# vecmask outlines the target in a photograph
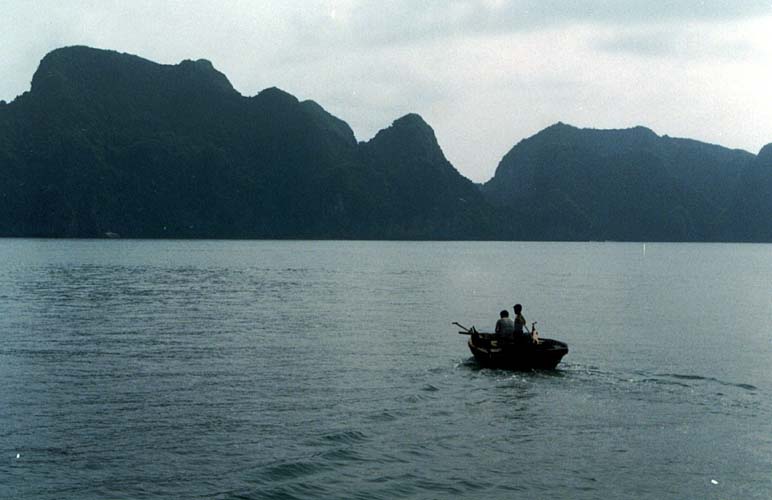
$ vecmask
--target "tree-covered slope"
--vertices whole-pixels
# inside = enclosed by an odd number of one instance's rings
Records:
[[[380,178],[348,125],[311,101],[299,102],[295,97],[272,87],[253,97],[242,97],[208,61],[185,61],[177,65],[160,65],[135,56],[84,47],[69,47],[47,54],[33,77],[31,91],[0,107],[0,236],[99,236],[111,232],[127,237],[341,237],[350,238],[447,237],[430,224],[434,219],[409,219],[396,212],[375,214],[373,202],[386,207],[403,205],[402,193],[391,192],[373,180]],[[468,183],[440,156],[438,167],[430,162],[417,164],[416,176],[427,179],[420,169],[448,170],[441,182]],[[479,212],[480,218],[470,221],[470,237],[487,225],[489,213]],[[425,193],[428,202],[447,193]]]
[[[759,198],[769,200],[772,185],[761,173],[754,155],[692,140],[661,137],[643,127],[621,130],[578,129],[560,122],[519,143],[502,159],[493,178],[484,185],[483,191],[492,203],[503,208],[518,225],[518,237],[532,239],[567,239],[684,241],[770,239],[769,213],[751,213],[752,209],[744,209],[758,223],[756,229],[743,228],[736,205],[747,196],[750,184],[756,184]]]

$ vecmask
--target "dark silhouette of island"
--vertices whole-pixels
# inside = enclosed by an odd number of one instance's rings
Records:
[[[462,176],[444,157],[431,127],[417,114],[405,115],[367,142],[358,143],[350,127],[312,101],[302,101],[274,87],[251,97],[242,96],[208,60],[184,61],[176,65],[162,65],[131,55],[85,47],[66,47],[45,55],[33,77],[31,89],[9,103],[0,101],[0,237],[247,238],[501,240],[758,241],[772,241],[772,144],[757,155],[690,140],[661,137],[643,127],[624,130],[588,130],[558,123],[519,143],[503,158],[492,180],[479,186]]]
[[[739,150],[733,150],[692,140],[661,137],[644,127],[621,130],[603,130],[581,129],[558,123],[519,143],[504,156],[491,180],[484,184],[483,190],[490,202],[507,211],[511,219],[519,221],[518,233],[522,238],[552,240],[692,241],[772,241],[772,146],[766,146],[758,156]]]

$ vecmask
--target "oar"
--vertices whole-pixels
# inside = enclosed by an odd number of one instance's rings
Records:
[[[458,332],[459,334],[463,334],[467,335],[471,334],[471,333],[468,328],[464,327],[464,326],[457,322],[452,322],[452,324],[457,326],[464,330],[464,332]]]

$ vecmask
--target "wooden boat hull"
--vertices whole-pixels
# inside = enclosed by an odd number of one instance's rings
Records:
[[[499,368],[517,370],[544,369],[554,369],[568,352],[568,344],[555,340],[546,338],[540,339],[539,344],[531,344],[504,342],[492,334],[478,333],[473,333],[468,341],[468,345],[474,357],[481,366],[492,368]]]

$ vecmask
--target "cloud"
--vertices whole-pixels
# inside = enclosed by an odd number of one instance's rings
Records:
[[[577,0],[570,2],[558,0],[393,0],[388,2],[346,1],[331,2],[335,11],[336,29],[324,29],[330,22],[329,15],[303,16],[303,30],[329,37],[327,41],[337,40],[352,44],[375,45],[412,43],[420,40],[468,36],[526,32],[578,24],[601,26],[636,27],[667,24],[678,26],[694,22],[729,22],[772,14],[772,3],[766,0],[751,0],[739,2],[728,2],[724,0],[651,0],[647,2],[636,0]]]
[[[755,49],[752,43],[745,38],[722,35],[718,36],[709,29],[697,29],[686,27],[678,29],[659,29],[615,30],[610,34],[597,36],[591,44],[593,48],[603,52],[628,54],[643,57],[648,57],[686,59],[705,59],[733,61],[745,59],[751,56]]]
[[[730,2],[723,0],[651,0],[644,2],[636,0],[577,0],[569,3],[558,0],[530,0],[506,2],[514,8],[519,7],[533,13],[531,20],[551,24],[558,22],[604,24],[612,24],[616,26],[629,26],[665,23],[685,23],[697,21],[724,21],[744,19],[772,13],[772,4],[764,0],[757,0]]]

